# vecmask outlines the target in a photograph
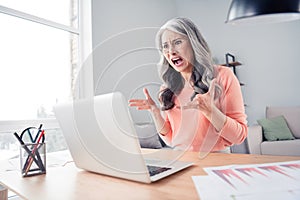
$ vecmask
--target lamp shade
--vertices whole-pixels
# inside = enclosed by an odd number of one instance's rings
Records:
[[[300,19],[300,0],[232,0],[227,16],[226,23],[236,24],[243,23],[267,23],[287,21],[291,20]]]

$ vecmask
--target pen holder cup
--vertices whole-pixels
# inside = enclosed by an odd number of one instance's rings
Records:
[[[31,143],[27,144],[21,145],[20,150],[20,160],[22,176],[25,177],[42,174],[46,174],[46,144],[44,143]]]

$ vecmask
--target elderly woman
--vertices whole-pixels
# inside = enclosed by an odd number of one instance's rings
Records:
[[[159,64],[160,70],[160,75],[163,82],[159,94],[160,108],[156,105],[146,88],[144,90],[146,99],[132,99],[128,102],[130,106],[135,106],[140,110],[148,110],[152,115],[157,130],[165,143],[174,149],[207,152],[228,151],[230,145],[242,143],[247,135],[247,123],[243,100],[239,83],[231,69],[227,67],[214,65],[209,47],[198,29],[192,21],[186,18],[173,18],[161,27],[157,34],[156,40],[157,46],[161,53],[161,60]]]

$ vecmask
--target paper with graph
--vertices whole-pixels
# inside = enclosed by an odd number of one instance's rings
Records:
[[[236,200],[243,199],[241,200],[260,199],[289,199],[293,200],[300,199],[300,160],[295,161],[247,165],[229,165],[225,166],[204,168],[208,176],[194,176],[192,177],[199,195],[201,199],[227,199]]]

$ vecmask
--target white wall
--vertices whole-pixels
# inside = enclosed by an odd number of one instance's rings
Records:
[[[152,79],[155,84],[159,82],[155,65],[158,61],[158,55],[153,49],[148,51],[139,51],[121,54],[140,45],[150,47],[154,46],[155,29],[141,31],[130,31],[125,34],[120,33],[131,29],[145,27],[159,27],[167,20],[175,16],[185,16],[191,18],[199,27],[210,46],[214,56],[221,63],[225,62],[225,53],[232,53],[243,65],[237,68],[238,77],[245,85],[242,89],[245,102],[249,125],[256,123],[256,119],[263,118],[266,105],[281,106],[300,105],[300,95],[298,87],[300,83],[300,64],[299,60],[300,52],[300,20],[277,24],[238,26],[229,25],[225,23],[228,8],[231,0],[110,0],[93,0],[93,44],[94,48],[112,35],[119,34],[119,37],[113,37],[113,42],[107,42],[107,46],[103,45],[105,51],[96,54],[99,59],[95,60],[94,76],[97,94],[115,89],[124,89],[128,96],[140,89],[143,80],[146,85]],[[120,78],[114,79],[114,75],[121,76],[137,66],[141,66],[144,62],[146,67],[139,68],[143,73],[139,74],[137,69],[132,74],[126,75],[126,81],[119,81],[123,84],[115,84]],[[106,78],[100,78],[103,82],[98,80],[106,66],[111,70]],[[132,86],[129,80],[138,79]],[[118,49],[125,47],[123,51]],[[139,41],[131,46],[136,40]]]
[[[159,56],[154,40],[156,32],[163,22],[175,16],[176,12],[175,3],[171,0],[124,0],[93,0],[93,45],[94,49],[93,53],[94,65],[94,80],[95,94],[99,94],[114,91],[122,91],[127,99],[135,97],[143,98],[142,88],[147,87],[150,91],[153,97],[157,95],[161,82],[158,76],[157,65],[159,61]],[[152,120],[147,111],[136,111],[136,109],[130,109],[136,123],[144,123]]]

